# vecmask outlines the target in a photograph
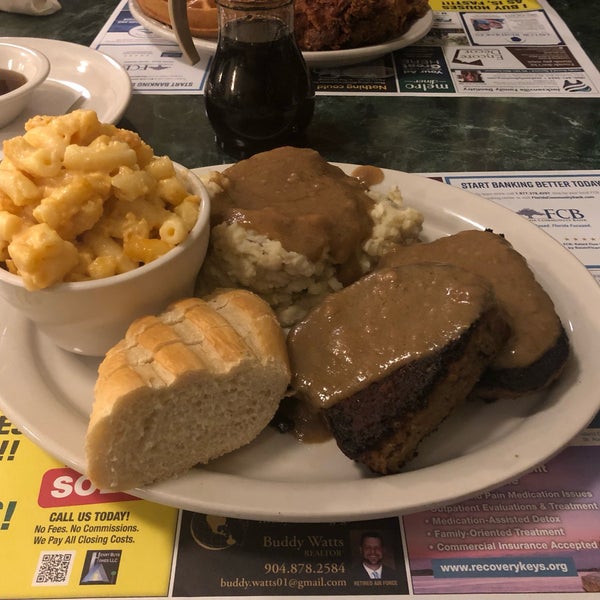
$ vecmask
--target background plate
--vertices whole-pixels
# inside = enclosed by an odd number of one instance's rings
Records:
[[[416,20],[404,34],[385,43],[360,48],[334,51],[304,51],[303,55],[308,66],[313,68],[334,67],[360,63],[375,59],[391,52],[413,44],[426,35],[432,27],[433,19],[433,13],[430,9],[424,16]],[[177,43],[175,35],[171,27],[145,14],[141,9],[137,0],[129,0],[129,8],[134,17],[141,25],[155,34],[172,42]],[[216,40],[194,37],[193,41],[197,49],[213,53],[216,49]]]
[[[96,110],[100,122],[116,123],[122,116],[130,100],[132,92],[130,79],[123,67],[111,57],[85,46],[51,39],[19,37],[3,37],[1,41],[19,44],[38,50],[47,56],[51,65],[49,76],[45,82],[34,92],[27,108],[17,119],[0,130],[0,142],[23,133],[25,121],[36,115],[54,115],[63,114],[73,107]]]
[[[271,521],[324,521],[355,520],[395,515],[455,502],[507,482],[528,471],[558,452],[593,418],[600,407],[600,371],[597,367],[597,341],[600,337],[600,287],[572,254],[535,225],[505,208],[461,190],[420,176],[386,170],[384,182],[374,187],[386,190],[398,184],[407,204],[425,213],[424,237],[428,239],[470,228],[490,228],[505,234],[518,251],[522,252],[554,301],[573,344],[573,355],[561,380],[550,391],[514,401],[502,400],[489,404],[471,401],[456,413],[421,445],[419,455],[401,474],[382,477],[373,476],[343,456],[332,441],[314,445],[300,444],[292,437],[267,428],[254,443],[203,468],[195,468],[181,477],[131,492],[149,500],[204,513]],[[3,305],[0,315],[0,407],[22,432],[51,454],[81,472],[85,472],[84,441],[98,362],[58,350],[12,309]],[[342,165],[350,173],[353,165]]]

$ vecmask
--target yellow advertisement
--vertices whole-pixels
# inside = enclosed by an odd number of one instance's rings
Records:
[[[428,0],[433,11],[520,11],[539,10],[541,7],[537,1],[533,0],[514,1],[512,0]]]
[[[0,563],[3,569],[0,584],[0,598],[16,600],[20,598],[76,598],[106,596],[167,596],[179,510],[135,498],[127,494],[100,491],[79,473],[57,462],[25,437],[5,416],[0,413]]]

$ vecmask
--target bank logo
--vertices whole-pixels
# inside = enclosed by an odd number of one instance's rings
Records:
[[[524,216],[533,221],[541,221],[580,222],[585,220],[585,216],[579,209],[571,208],[555,208],[535,209],[526,207],[517,211],[517,214]]]
[[[565,80],[563,84],[563,90],[570,92],[582,92],[586,93],[592,91],[591,87],[582,81],[578,79],[574,80],[576,81]]]
[[[91,550],[87,552],[80,580],[80,585],[112,585],[116,584],[121,558],[121,550]]]
[[[543,218],[544,214],[534,209],[528,208],[523,208],[516,213],[522,216],[526,216],[529,219],[533,219],[533,217],[538,216]]]

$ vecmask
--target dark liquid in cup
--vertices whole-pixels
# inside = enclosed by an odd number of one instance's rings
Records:
[[[297,142],[311,120],[314,108],[314,93],[307,68],[289,30],[277,19],[255,17],[231,21],[225,25],[209,76],[205,94],[206,111],[222,149],[235,156],[242,157],[278,146]]]
[[[6,94],[12,91],[25,84],[27,80],[23,74],[13,71],[6,69],[0,69],[0,95]]]

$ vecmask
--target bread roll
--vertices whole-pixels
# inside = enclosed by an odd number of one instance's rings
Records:
[[[255,294],[241,290],[222,290],[205,299],[191,298],[175,302],[162,315],[142,317],[131,325],[124,339],[110,350],[99,367],[93,406],[86,437],[87,476],[100,489],[123,490],[145,485],[177,475],[241,447],[254,439],[271,420],[291,379],[284,334],[269,306]]]

